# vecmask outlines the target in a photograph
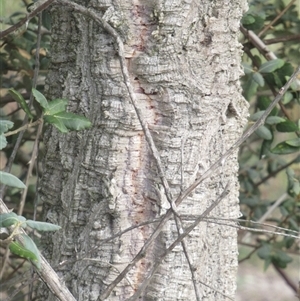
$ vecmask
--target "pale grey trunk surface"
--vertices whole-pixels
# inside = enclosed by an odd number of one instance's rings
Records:
[[[52,10],[53,34],[51,67],[47,82],[48,96],[69,98],[69,110],[87,116],[93,123],[91,130],[63,135],[51,128],[45,132],[46,149],[40,195],[43,202],[47,220],[62,225],[62,230],[49,237],[44,253],[78,300],[83,301],[97,300],[99,296],[138,252],[155,227],[155,223],[132,230],[108,242],[101,241],[127,228],[160,216],[169,208],[157,171],[156,166],[124,84],[114,39],[94,21],[77,13],[72,13],[64,7],[55,6]],[[160,154],[173,197],[177,196],[225,152],[241,133],[247,108],[241,96],[239,78],[242,73],[240,63],[241,48],[238,42],[239,22],[246,5],[244,0],[234,1],[185,1],[181,0],[169,1],[102,1],[87,2],[119,32],[125,44],[125,53],[133,87],[143,113]],[[185,240],[195,273],[198,292],[202,300],[228,300],[222,293],[234,298],[236,286],[237,256],[237,229],[203,221]],[[231,182],[230,193],[209,216],[236,219],[239,215],[237,170],[237,154],[233,154],[217,173],[203,183],[178,208],[184,227],[189,224],[186,218],[201,214],[222,192],[226,184]],[[182,248],[179,244],[165,260],[139,300],[196,300],[191,274]],[[172,219],[143,259],[133,268],[106,300],[126,300],[136,291],[155,260],[177,237],[176,225]],[[39,290],[39,300],[54,300],[45,288]]]

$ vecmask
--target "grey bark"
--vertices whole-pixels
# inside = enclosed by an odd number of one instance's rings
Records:
[[[78,300],[90,301],[97,300],[107,287],[133,258],[156,227],[156,223],[137,228],[109,241],[102,241],[129,227],[162,216],[169,207],[154,160],[124,84],[114,39],[93,20],[61,6],[51,8],[52,20],[52,60],[46,88],[49,98],[65,97],[69,99],[69,110],[85,115],[93,122],[92,129],[64,135],[49,127],[45,134],[44,172],[40,189],[46,219],[62,226],[62,230],[47,237],[43,253]],[[144,118],[147,122],[160,156],[174,199],[225,152],[241,134],[247,112],[247,106],[241,95],[239,78],[242,73],[240,65],[241,46],[238,42],[239,22],[247,1],[188,1],[178,0],[92,1],[84,2],[112,25],[119,33],[125,43],[125,55],[132,84]],[[229,300],[225,295],[234,298],[236,286],[237,256],[236,229],[203,221],[185,240],[194,273],[195,281],[200,300]],[[237,170],[237,153],[227,160],[219,171],[199,186],[178,208],[184,228],[189,225],[191,217],[199,215],[221,194],[226,184],[231,183],[231,192],[212,213],[213,217],[234,218],[239,217]],[[139,300],[196,300],[192,274],[180,244],[164,261]],[[148,252],[116,287],[106,300],[126,300],[137,290],[158,257],[179,236],[173,218],[168,223]],[[39,300],[56,300],[44,287],[37,291]]]

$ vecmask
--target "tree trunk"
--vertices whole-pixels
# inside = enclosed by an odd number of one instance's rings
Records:
[[[127,228],[151,221],[164,215],[170,206],[163,187],[157,165],[129,96],[121,70],[117,45],[114,37],[93,19],[63,5],[52,7],[52,60],[46,87],[49,98],[63,97],[69,99],[69,110],[86,116],[93,122],[92,128],[86,131],[61,134],[49,127],[45,133],[44,174],[39,187],[47,221],[61,225],[63,229],[48,237],[43,252],[68,286],[77,300],[126,300],[135,294],[151,270],[155,262],[178,236],[178,231],[174,218],[170,219],[154,242],[120,282],[107,294],[107,288],[138,253],[157,226],[158,222],[149,223],[107,240]],[[240,18],[246,7],[245,0],[230,1],[136,0],[108,1],[83,1],[117,31],[124,43],[126,64],[138,106],[154,140],[173,200],[221,156],[241,134],[247,112],[247,106],[241,95],[239,78],[242,73],[240,65],[241,46],[238,42]],[[228,296],[234,298],[236,287],[237,257],[237,234],[235,228],[211,222],[202,222],[184,239],[186,253],[180,243],[164,259],[148,285],[143,288],[139,300],[229,300]],[[198,187],[177,208],[184,229],[221,195],[226,184],[230,182],[230,192],[212,212],[209,217],[232,219],[239,217],[237,170],[237,152],[223,164],[220,169]],[[38,300],[56,300],[47,290],[39,288]]]

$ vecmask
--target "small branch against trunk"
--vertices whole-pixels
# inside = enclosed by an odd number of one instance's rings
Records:
[[[201,183],[206,179],[212,175],[218,168],[222,166],[223,162],[225,162],[229,156],[233,154],[233,152],[255,132],[260,126],[264,124],[266,119],[275,106],[276,106],[281,99],[292,83],[297,77],[298,74],[300,74],[300,65],[296,70],[287,82],[279,91],[277,95],[274,99],[261,117],[249,128],[245,132],[224,154],[202,174],[202,176],[198,179],[189,187],[177,198],[175,202],[177,206]]]
[[[229,191],[229,183],[227,183],[221,195],[190,225],[165,251],[155,262],[148,276],[146,276],[143,282],[139,288],[133,296],[126,300],[129,301],[133,301],[137,300],[148,285],[157,270],[165,257],[180,243],[181,243],[186,236],[206,217],[210,214],[210,213],[221,201],[223,199],[228,195]],[[228,296],[223,293],[220,293],[224,296],[225,296],[231,300],[233,300],[232,298]],[[218,292],[217,289],[216,292]]]
[[[143,117],[142,111],[138,108],[138,102],[135,95],[133,88],[130,82],[130,78],[125,59],[125,54],[123,41],[117,31],[102,18],[93,11],[75,3],[67,0],[60,0],[55,3],[61,3],[66,5],[81,13],[90,17],[100,24],[105,30],[113,36],[117,45],[117,49],[123,77],[129,96],[131,103],[133,106],[145,136],[147,142],[149,146],[153,156],[156,162],[160,179],[164,188],[166,197],[169,202],[174,213],[176,214],[176,206],[174,202],[172,202],[172,197],[167,179],[166,178],[165,174],[160,157],[147,124]]]
[[[200,295],[199,292],[196,281],[195,271],[195,267],[194,267],[191,259],[188,252],[188,249],[184,240],[184,238],[181,242],[182,249],[187,261],[191,274],[191,278],[194,288],[194,290],[196,298],[197,301],[201,301]],[[174,217],[176,225],[178,236],[185,232],[184,231],[182,227],[182,223],[181,218],[175,215]]]

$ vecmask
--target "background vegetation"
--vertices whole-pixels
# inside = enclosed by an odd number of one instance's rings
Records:
[[[239,167],[241,213],[239,236],[241,269],[246,261],[255,256],[263,262],[265,270],[273,268],[277,271],[278,277],[283,279],[294,296],[297,292],[297,281],[292,273],[293,267],[298,266],[299,242],[295,237],[299,234],[300,212],[300,186],[299,182],[300,142],[300,77],[285,95],[279,106],[272,111],[264,126],[260,127],[254,135],[240,148]],[[258,119],[300,62],[300,1],[266,0],[254,0],[249,2],[250,10],[243,16],[241,28],[241,42],[244,47],[243,63],[245,75],[242,79],[244,97],[249,101],[250,107],[249,125]],[[0,121],[7,120],[13,122],[13,131],[28,123],[28,116],[7,90],[13,88],[23,96],[33,113],[33,122],[41,116],[41,108],[35,101],[31,92],[33,87],[43,93],[49,61],[51,55],[50,24],[50,16],[44,11],[42,15],[29,21],[28,27],[3,38],[0,49],[1,81]],[[26,184],[27,189],[23,190],[1,186],[1,197],[9,208],[28,219],[40,219],[41,205],[37,197],[38,179],[42,173],[39,161],[43,154],[42,133],[41,128],[38,124],[16,134],[8,136],[4,129],[0,134],[6,140],[0,140],[0,169],[15,175]],[[31,266],[26,260],[9,254],[5,248],[1,248],[2,266],[0,273],[2,294],[1,299],[14,300],[26,300],[30,293],[30,287],[21,274]],[[16,23],[26,15],[29,1],[1,1],[1,31]],[[254,300],[268,300],[266,291],[263,299]]]

